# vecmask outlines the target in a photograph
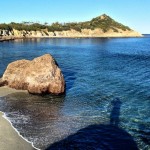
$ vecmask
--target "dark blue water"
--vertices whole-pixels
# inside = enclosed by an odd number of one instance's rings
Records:
[[[20,59],[32,59],[35,57],[48,53],[52,54],[57,61],[65,77],[67,88],[65,96],[46,96],[42,97],[23,93],[14,93],[0,99],[0,111],[5,112],[13,124],[24,137],[33,142],[35,146],[42,149],[46,148],[51,144],[66,138],[70,135],[76,133],[80,128],[82,132],[88,125],[99,125],[105,129],[100,132],[102,136],[107,126],[113,126],[118,129],[109,129],[108,137],[115,134],[113,132],[117,130],[119,135],[125,135],[120,132],[120,130],[125,132],[130,135],[130,139],[134,141],[139,149],[146,150],[150,149],[150,67],[150,36],[147,36],[143,38],[111,38],[75,39],[34,39],[13,41],[0,43],[0,76],[2,75],[9,62]],[[111,150],[111,145],[105,141],[104,147],[109,145]],[[114,103],[115,100],[119,100],[119,104]],[[126,138],[126,136],[121,137]]]

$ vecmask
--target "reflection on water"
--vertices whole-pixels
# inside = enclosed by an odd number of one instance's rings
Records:
[[[48,53],[52,54],[56,59],[64,75],[67,85],[66,96],[47,96],[41,97],[33,95],[22,93],[11,94],[0,99],[0,110],[5,112],[14,125],[24,137],[33,142],[35,146],[44,149],[56,142],[66,138],[70,135],[76,134],[76,132],[80,130],[84,132],[87,126],[87,130],[90,128],[91,132],[95,134],[96,131],[93,131],[93,127],[88,127],[90,125],[97,125],[98,131],[103,135],[106,128],[110,131],[110,125],[116,132],[118,138],[118,133],[126,133],[125,137],[129,135],[130,139],[135,141],[138,147],[143,150],[150,149],[149,141],[150,123],[150,105],[149,101],[150,97],[150,73],[149,69],[150,63],[150,38],[102,38],[104,39],[96,38],[92,39],[32,39],[15,42],[16,41],[0,43],[0,76],[2,75],[8,63],[20,59],[32,59],[35,57]],[[114,134],[112,131],[110,136]]]

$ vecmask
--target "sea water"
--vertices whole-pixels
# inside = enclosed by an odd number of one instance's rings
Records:
[[[90,125],[110,125],[112,124],[130,134],[139,149],[146,150],[150,149],[150,36],[146,35],[145,37],[139,38],[92,38],[70,39],[37,39],[19,40],[0,43],[0,75],[1,77],[9,63],[16,60],[25,59],[31,60],[36,57],[48,53],[52,55],[56,60],[64,75],[66,83],[66,95],[54,96],[48,95],[42,96],[38,96],[25,93],[13,93],[0,99],[0,111],[4,112],[14,126],[22,136],[33,143],[36,148],[44,149],[56,142],[66,138],[70,135],[75,134],[78,130],[83,129]],[[119,105],[115,106],[114,100],[119,100]]]

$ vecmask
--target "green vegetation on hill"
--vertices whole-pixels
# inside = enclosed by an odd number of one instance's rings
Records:
[[[2,23],[4,24],[0,24],[0,29],[4,30],[8,30],[11,31],[12,29],[12,27],[8,24]]]
[[[102,15],[98,17],[94,18],[90,21],[75,23],[77,22],[67,23],[61,23],[57,22],[50,25],[46,24],[48,23],[43,24],[27,22],[20,23],[16,23],[12,22],[9,24],[0,24],[0,29],[8,30],[11,31],[13,29],[19,30],[34,31],[38,31],[45,30],[53,32],[56,31],[60,31],[73,29],[77,31],[81,32],[82,29],[89,29],[93,30],[97,28],[100,28],[104,31],[102,32],[106,32],[110,29],[111,29],[115,32],[119,32],[118,31],[117,29],[121,29],[125,31],[128,30],[132,30],[129,27],[125,26],[122,24],[117,22],[105,14]]]

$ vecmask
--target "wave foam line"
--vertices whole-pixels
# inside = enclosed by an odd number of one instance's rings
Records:
[[[19,132],[13,125],[9,119],[4,112],[0,111],[3,115],[1,116],[8,121],[11,125],[12,128],[16,131],[18,135],[28,143],[30,143],[34,149],[35,148],[36,150],[40,150],[40,149],[35,147],[33,143],[33,142],[28,141],[27,139],[22,136]]]

